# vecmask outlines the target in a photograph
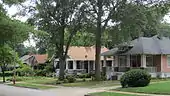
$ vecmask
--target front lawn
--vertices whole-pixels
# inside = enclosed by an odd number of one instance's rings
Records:
[[[118,86],[120,85],[119,81],[84,81],[86,82],[81,82],[69,83],[65,83],[61,84],[62,86],[69,87],[86,87],[91,88],[104,87]]]
[[[50,86],[46,86],[38,84],[34,84],[26,83],[18,83],[14,85],[12,84],[7,84],[11,86],[22,87],[26,88],[39,89],[48,89],[55,88],[57,87]]]
[[[136,95],[124,94],[117,93],[107,92],[100,92],[98,93],[93,93],[89,95],[94,96],[138,96]]]
[[[144,87],[140,87],[128,88],[123,88],[115,89],[119,91],[134,92],[142,93],[155,94],[166,94],[170,95],[170,81],[162,81],[160,82],[154,83],[149,85],[149,86]]]

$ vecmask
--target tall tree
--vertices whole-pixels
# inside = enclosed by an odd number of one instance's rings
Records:
[[[121,39],[125,39],[123,41],[130,39],[132,39],[128,37],[137,38],[132,36],[142,36],[145,31],[145,34],[149,33],[145,30],[142,29],[149,29],[153,28],[153,25],[156,24],[158,19],[159,19],[157,14],[159,14],[160,17],[160,13],[166,13],[169,5],[169,1],[167,0],[86,0],[85,5],[87,5],[86,11],[90,19],[90,23],[89,26],[91,24],[95,25],[96,31],[95,35],[96,41],[96,48],[95,65],[96,71],[95,69],[96,76],[96,80],[100,80],[100,62],[101,42],[103,32],[105,32],[107,28],[111,27],[115,28],[116,27],[117,32],[120,32],[121,29],[122,34],[116,34],[117,36],[123,38]],[[151,10],[152,11],[154,10],[155,13],[151,14]],[[149,24],[151,26],[146,26]],[[156,21],[151,21],[154,20]],[[109,27],[108,25],[109,22]],[[156,17],[155,15],[156,13]]]
[[[30,21],[36,21],[36,25],[37,25],[39,29],[45,30],[50,36],[49,41],[51,44],[51,46],[55,46],[55,50],[56,50],[55,54],[59,57],[60,70],[60,74],[59,76],[62,81],[64,78],[65,62],[69,46],[73,37],[76,33],[81,27],[81,23],[83,19],[83,15],[84,11],[83,12],[83,7],[80,3],[84,0],[37,0],[36,5],[36,12],[39,12],[33,16],[36,16]],[[68,37],[67,41],[64,41],[65,36],[65,32],[69,32],[70,33]]]

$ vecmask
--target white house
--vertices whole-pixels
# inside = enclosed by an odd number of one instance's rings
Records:
[[[95,47],[93,46],[89,47],[85,47],[81,46],[80,47],[76,46],[71,46],[70,48],[69,46],[68,54],[68,58],[66,60],[66,64],[65,68],[67,72],[72,74],[72,73],[76,72],[77,74],[82,73],[89,73],[95,70]],[[105,58],[101,57],[101,66],[111,66],[109,67],[113,66],[113,59],[112,57],[108,58]],[[58,76],[59,70],[59,59],[55,59],[54,62],[54,67],[56,68],[56,72]],[[105,47],[102,47],[101,50],[102,53],[107,51],[109,50]],[[105,59],[107,60],[104,60]],[[105,61],[107,62],[104,62]]]

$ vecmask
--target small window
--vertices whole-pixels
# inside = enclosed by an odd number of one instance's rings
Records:
[[[169,68],[170,66],[170,55],[167,55],[167,62]]]

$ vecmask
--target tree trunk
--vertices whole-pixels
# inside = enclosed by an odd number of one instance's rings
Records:
[[[95,78],[97,81],[101,80],[100,64],[100,60],[101,46],[101,39],[102,29],[101,24],[102,10],[102,0],[98,0],[98,12],[97,16],[98,14],[97,23],[96,38],[96,47],[95,45],[96,49],[95,62]]]
[[[65,61],[64,57],[60,58],[59,59],[60,70],[59,75],[59,80],[64,80],[65,79],[64,75],[65,75],[64,69],[65,71]]]
[[[3,82],[5,83],[5,71],[3,66],[1,66],[3,78]]]
[[[64,74],[65,68],[65,61],[66,57],[64,53],[65,52],[64,49],[65,49],[64,46],[65,48],[64,44],[64,40],[65,26],[65,22],[64,18],[66,17],[62,17],[62,25],[63,25],[60,31],[60,43],[59,48],[60,46],[59,51],[59,63],[60,67],[59,76],[59,80],[64,80],[64,78],[65,72]]]

